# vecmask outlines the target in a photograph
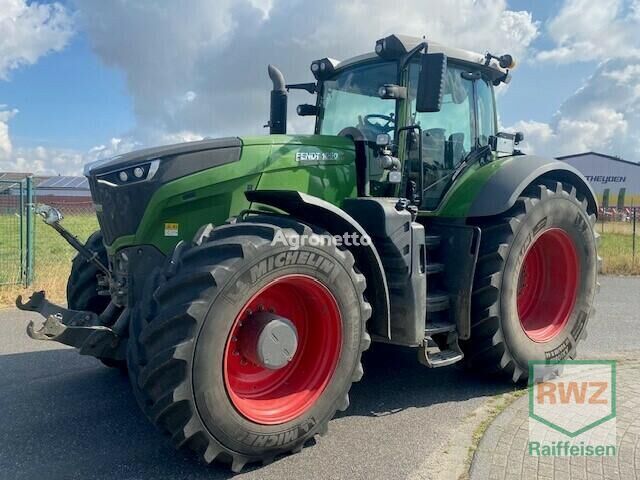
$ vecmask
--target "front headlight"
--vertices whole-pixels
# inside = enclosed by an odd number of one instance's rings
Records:
[[[160,158],[153,160],[125,167],[116,168],[108,172],[103,173],[96,176],[97,182],[111,187],[134,184],[150,180],[155,176],[160,164]],[[89,169],[89,173],[96,166],[92,165]]]

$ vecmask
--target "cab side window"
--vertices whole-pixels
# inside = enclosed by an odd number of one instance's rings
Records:
[[[462,77],[463,69],[449,66],[447,71],[441,111],[432,113],[420,112],[415,113],[414,123],[421,126],[423,133],[423,161],[438,169],[445,170],[454,169],[472,149],[474,112],[473,107],[473,82]],[[412,83],[417,86],[417,77]],[[415,112],[415,105],[412,105],[412,111]]]
[[[478,133],[478,145],[483,146],[489,144],[489,137],[495,135],[496,131],[496,126],[494,100],[494,96],[492,87],[489,82],[483,79],[475,80],[477,103]]]

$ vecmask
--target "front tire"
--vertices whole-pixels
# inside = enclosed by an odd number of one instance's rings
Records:
[[[330,245],[311,242],[296,249],[274,242],[275,233],[283,232],[291,246],[302,238],[318,240],[318,232],[308,226],[284,217],[258,216],[216,228],[203,227],[191,245],[178,244],[171,261],[159,277],[149,305],[143,307],[149,314],[134,319],[131,324],[128,358],[131,382],[141,407],[153,423],[170,436],[175,446],[191,448],[208,463],[218,460],[232,462],[232,470],[239,471],[247,461],[268,461],[281,454],[301,449],[306,441],[318,433],[324,433],[335,411],[348,408],[348,392],[352,383],[362,377],[361,354],[371,343],[364,324],[371,314],[371,306],[364,300],[365,278],[355,270],[352,254]],[[256,326],[251,317],[276,315],[295,326],[297,344],[289,361],[275,368],[261,364],[254,352]]]
[[[98,281],[97,276],[100,272],[96,266],[92,263],[88,261],[79,253],[73,258],[71,272],[67,284],[66,290],[68,308],[75,310],[79,310],[90,311],[99,315],[103,312],[110,302],[110,296],[102,296],[98,294]],[[103,243],[103,238],[102,233],[98,230],[89,236],[84,246],[90,250],[97,253],[97,257],[104,265],[108,265],[107,253]]]
[[[78,253],[73,259],[71,271],[67,284],[67,305],[71,310],[89,311],[101,316],[111,301],[111,296],[99,295],[98,276],[101,272],[92,262],[88,262],[85,257]],[[89,236],[84,246],[91,251],[97,253],[97,258],[104,265],[108,265],[108,258],[101,231],[97,230]],[[104,365],[108,367],[126,371],[126,362],[107,358],[96,357]]]
[[[597,284],[597,263],[596,235],[593,229],[596,216],[588,213],[586,200],[578,196],[575,187],[559,182],[540,182],[526,190],[507,214],[497,219],[477,221],[482,230],[479,260],[477,265],[472,296],[472,321],[471,338],[463,346],[468,366],[488,373],[501,372],[516,382],[528,378],[530,361],[541,360],[552,362],[575,357],[577,344],[586,336],[586,325],[592,313]]]

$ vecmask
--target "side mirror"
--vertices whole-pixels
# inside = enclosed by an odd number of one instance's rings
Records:
[[[421,69],[418,83],[416,99],[416,112],[437,112],[441,110],[442,100],[444,89],[447,65],[447,56],[441,53],[434,53],[432,54],[424,54],[421,59]]]
[[[523,141],[524,140],[524,136],[523,132],[516,132],[515,135],[514,139],[514,143],[517,145]]]
[[[317,115],[319,110],[317,106],[316,105],[308,104],[302,104],[297,106],[297,114],[300,116],[315,116]]]

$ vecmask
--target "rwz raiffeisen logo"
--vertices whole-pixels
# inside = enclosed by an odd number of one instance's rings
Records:
[[[528,453],[532,456],[612,456],[617,454],[616,441],[616,362],[605,360],[569,360],[550,364],[546,362],[530,362],[529,409],[529,432]]]
[[[297,151],[296,154],[296,161],[302,163],[332,162],[340,161],[340,153],[336,152],[328,152],[306,151]]]

